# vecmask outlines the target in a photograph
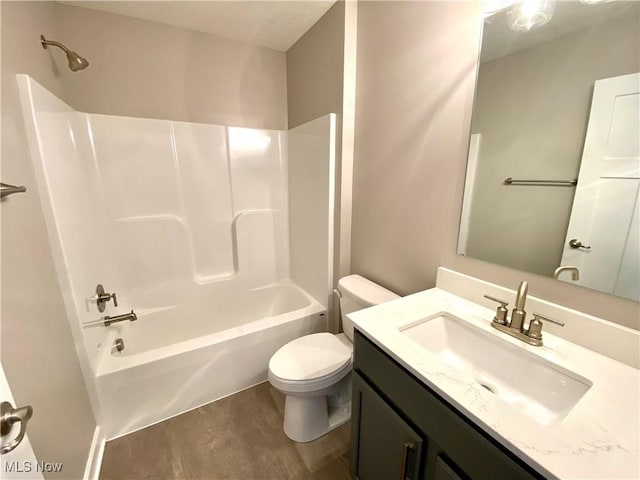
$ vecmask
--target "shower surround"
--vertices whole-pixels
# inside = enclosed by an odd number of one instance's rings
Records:
[[[266,380],[267,359],[282,345],[299,336],[325,330],[333,231],[333,168],[335,145],[335,115],[328,115],[290,132],[81,113],[75,111],[26,75],[17,76],[37,181],[56,266],[76,346],[104,437],[109,440]],[[290,279],[290,225],[304,225],[312,217],[329,223],[317,258],[326,258],[326,271],[318,272],[319,281],[304,279],[302,288]],[[309,161],[327,164],[319,178],[327,197],[289,216],[288,200],[289,180],[287,142],[291,135],[297,150],[308,141],[311,148],[296,165]],[[97,283],[118,296],[118,308],[108,301],[105,313],[100,313],[93,297]],[[134,310],[139,320],[104,327],[96,319]],[[318,239],[296,238],[293,243],[318,245]],[[113,347],[116,338],[123,338],[125,350],[119,353]],[[314,298],[308,292],[325,292]]]

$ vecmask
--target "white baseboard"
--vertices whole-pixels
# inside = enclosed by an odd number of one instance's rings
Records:
[[[100,426],[96,426],[93,437],[83,477],[84,480],[98,480],[105,446],[105,439],[102,434]]]

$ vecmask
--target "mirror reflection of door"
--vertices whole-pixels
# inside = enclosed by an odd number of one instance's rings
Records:
[[[640,181],[640,73],[636,73],[597,81],[595,85],[581,166],[561,263],[562,266],[576,266],[579,272],[578,284],[640,301],[640,245],[639,241]],[[556,277],[564,281],[571,281],[570,275],[565,274]]]

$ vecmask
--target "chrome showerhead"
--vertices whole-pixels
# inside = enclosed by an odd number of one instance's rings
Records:
[[[71,51],[66,52],[68,61],[68,65],[71,70],[75,72],[86,68],[89,66],[89,62],[84,58],[79,55],[75,52]]]
[[[78,54],[70,50],[62,44],[58,42],[54,41],[48,40],[41,34],[41,43],[44,49],[46,49],[48,45],[56,46],[62,49],[66,54],[69,68],[74,72],[82,70],[89,66],[89,62]]]

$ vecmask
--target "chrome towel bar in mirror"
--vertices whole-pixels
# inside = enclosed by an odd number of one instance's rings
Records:
[[[577,185],[577,179],[567,180],[519,180],[508,177],[502,182],[506,185],[526,185],[549,186],[567,186],[569,187]]]

